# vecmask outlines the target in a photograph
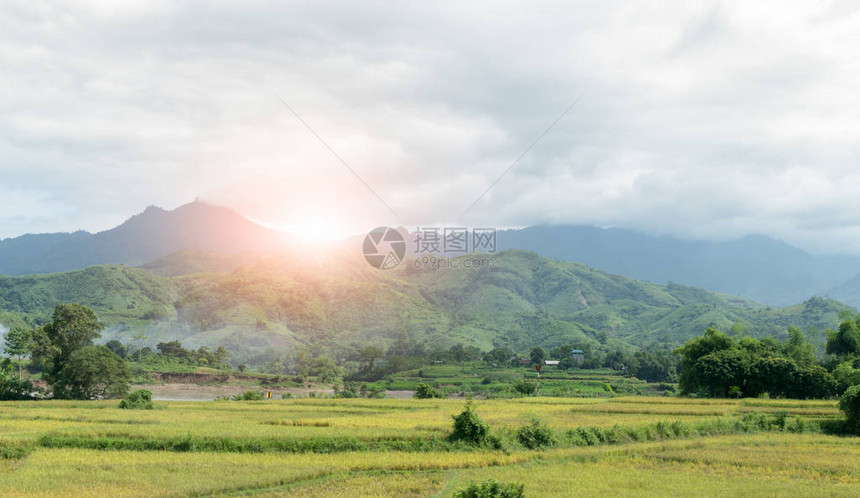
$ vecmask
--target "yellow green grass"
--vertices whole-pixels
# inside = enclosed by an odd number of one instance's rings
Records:
[[[0,461],[0,496],[312,496],[449,496],[469,483],[490,478],[525,483],[527,496],[559,496],[588,495],[647,496],[684,495],[839,496],[860,494],[860,445],[855,438],[774,431],[580,447],[563,446],[534,452],[512,444],[502,450],[431,446],[416,452],[369,446],[370,451],[343,451],[323,445],[306,452],[269,451],[244,453],[229,451],[140,451],[45,445],[47,435],[77,443],[100,438],[118,438],[131,441],[207,438],[256,441],[327,441],[339,439],[362,442],[417,440],[442,441],[451,428],[451,416],[462,411],[464,400],[297,399],[260,402],[162,402],[157,410],[131,411],[116,409],[116,402],[8,402],[0,404],[0,446],[23,449],[21,454]],[[531,398],[477,401],[474,409],[498,433],[510,434],[536,417],[560,434],[579,427],[652,427],[659,422],[681,421],[690,425],[717,420],[732,420],[748,412],[770,414],[781,411],[810,420],[838,418],[835,402],[780,400],[703,400],[631,397],[606,399]]]

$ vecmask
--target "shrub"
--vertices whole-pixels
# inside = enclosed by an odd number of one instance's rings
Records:
[[[489,442],[489,426],[481,420],[472,408],[472,402],[470,399],[466,405],[464,411],[458,415],[452,416],[454,420],[454,429],[452,433],[448,438],[452,441],[462,441],[473,444],[483,444]]]
[[[18,442],[7,442],[9,441],[0,443],[0,460],[15,460],[23,458],[29,454],[32,450],[32,446]]]
[[[440,390],[435,388],[428,384],[424,383],[418,383],[414,396],[414,397],[420,399],[443,398],[445,397],[444,393]]]
[[[262,393],[257,391],[249,390],[240,395],[234,395],[232,399],[235,401],[260,401],[264,399]]]
[[[520,498],[524,497],[524,484],[504,483],[491,479],[480,483],[472,483],[466,488],[455,493],[455,498]]]
[[[520,379],[512,384],[513,389],[519,393],[526,396],[534,394],[536,391],[536,384],[524,379]]]
[[[857,432],[860,427],[860,385],[854,385],[847,389],[840,399],[839,406],[840,410],[845,414],[846,420],[850,428]]]
[[[122,399],[119,404],[119,408],[124,409],[153,409],[152,396],[152,392],[144,389],[140,389],[127,394]]]
[[[795,424],[793,428],[789,429],[794,431],[792,432],[802,433],[806,431],[807,429],[806,423],[803,418],[799,417],[795,417]]]
[[[5,372],[0,372],[0,400],[25,400],[32,399],[32,394],[37,390],[29,379],[25,379],[19,380],[15,377]]]
[[[779,430],[783,431],[786,429],[789,413],[787,410],[781,410],[774,413],[774,423]]]
[[[599,444],[600,440],[595,432],[588,428],[582,427],[567,431],[568,437],[573,445],[580,446],[587,446]],[[594,431],[598,430],[595,427]]]
[[[353,382],[345,382],[342,390],[336,384],[334,387],[334,398],[355,398],[359,397],[359,387],[357,383]]]
[[[554,446],[557,442],[556,438],[552,430],[539,422],[539,420],[534,419],[531,424],[520,428],[517,432],[517,440],[524,446],[529,449],[539,449]]]

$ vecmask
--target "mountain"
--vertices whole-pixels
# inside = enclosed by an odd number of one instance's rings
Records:
[[[827,291],[826,295],[830,296],[855,307],[860,307],[860,273],[851,279]]]
[[[649,235],[621,229],[604,229],[586,226],[563,225],[530,227],[519,230],[504,230],[497,234],[498,250],[524,249],[552,259],[582,263],[605,271],[659,284],[677,283],[747,298],[773,306],[786,306],[816,295],[829,295],[860,307],[860,276],[849,282],[860,270],[860,258],[848,256],[815,256],[782,242],[762,236],[750,236],[726,242],[687,241],[675,238]],[[0,274],[11,275],[40,274],[77,270],[93,265],[120,264],[144,267],[165,276],[234,270],[251,263],[267,253],[289,250],[299,255],[298,247],[289,245],[285,234],[259,226],[229,208],[194,202],[169,211],[152,206],[113,229],[93,234],[81,231],[72,233],[27,235],[0,241]],[[414,247],[416,236],[400,228],[407,243]],[[341,242],[341,248],[362,242],[363,236]]]
[[[26,235],[0,241],[0,274],[15,275],[58,272],[79,269],[98,264],[115,264],[140,265],[154,261],[181,250],[216,252],[222,254],[272,251],[284,246],[284,234],[260,226],[246,219],[231,209],[194,202],[169,211],[152,206],[113,229],[93,234],[81,231],[65,234]]]
[[[587,226],[561,225],[530,227],[519,230],[500,231],[498,235],[499,249],[528,249],[545,257],[566,261],[577,261],[606,271],[656,283],[676,282],[720,292],[742,296],[770,305],[783,306],[801,301],[815,295],[825,295],[860,272],[860,258],[849,256],[815,256],[782,242],[758,234],[725,242],[686,241],[671,237],[654,236],[616,228],[605,229]]]
[[[337,356],[371,344],[393,351],[445,348],[460,342],[486,349],[505,344],[523,352],[536,345],[551,347],[571,342],[627,348],[678,345],[711,326],[755,336],[785,336],[788,326],[832,328],[839,324],[838,314],[847,306],[819,297],[788,308],[772,308],[743,299],[676,284],[658,285],[615,275],[577,263],[554,261],[526,251],[508,251],[486,256],[486,264],[476,268],[417,269],[409,260],[388,272],[372,268],[362,257],[359,244],[311,254],[288,252],[269,256],[237,269],[193,274],[180,270],[182,258],[172,259],[172,271],[182,276],[165,277],[143,269],[116,265],[96,266],[73,272],[0,278],[0,322],[7,326],[44,323],[57,302],[79,302],[93,307],[109,326],[103,337],[133,344],[141,331],[149,344],[178,339],[187,347],[225,345],[234,361],[255,365],[307,345]]]

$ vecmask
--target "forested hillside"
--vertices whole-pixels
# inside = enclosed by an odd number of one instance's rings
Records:
[[[7,326],[44,323],[57,303],[78,302],[93,307],[108,326],[103,338],[130,343],[138,339],[150,344],[177,339],[189,347],[225,345],[234,358],[248,359],[270,350],[287,350],[309,345],[335,354],[371,344],[408,355],[410,351],[446,348],[461,342],[487,350],[501,345],[522,351],[534,346],[552,347],[576,342],[625,348],[679,345],[711,326],[743,335],[784,337],[792,324],[809,331],[812,342],[824,341],[814,330],[837,327],[844,304],[818,297],[788,308],[770,308],[747,300],[674,284],[662,286],[614,275],[576,263],[552,261],[526,251],[508,251],[488,256],[490,265],[480,268],[416,269],[407,262],[390,271],[379,271],[366,264],[357,252],[344,249],[312,257],[287,254],[262,259],[232,271],[233,263],[206,268],[208,272],[183,275],[182,262],[195,259],[179,256],[169,259],[169,278],[145,269],[114,265],[96,266],[78,271],[44,275],[0,278],[0,322]]]

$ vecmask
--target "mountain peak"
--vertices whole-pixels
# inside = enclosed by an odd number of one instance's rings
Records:
[[[143,265],[182,250],[205,251],[218,254],[273,251],[282,247],[285,241],[283,234],[261,226],[247,219],[231,208],[213,205],[196,200],[169,211],[155,205],[150,205],[115,228],[94,234],[53,234],[30,239],[20,238],[16,241],[0,245],[0,274],[47,273],[80,269],[90,265],[109,264]]]

